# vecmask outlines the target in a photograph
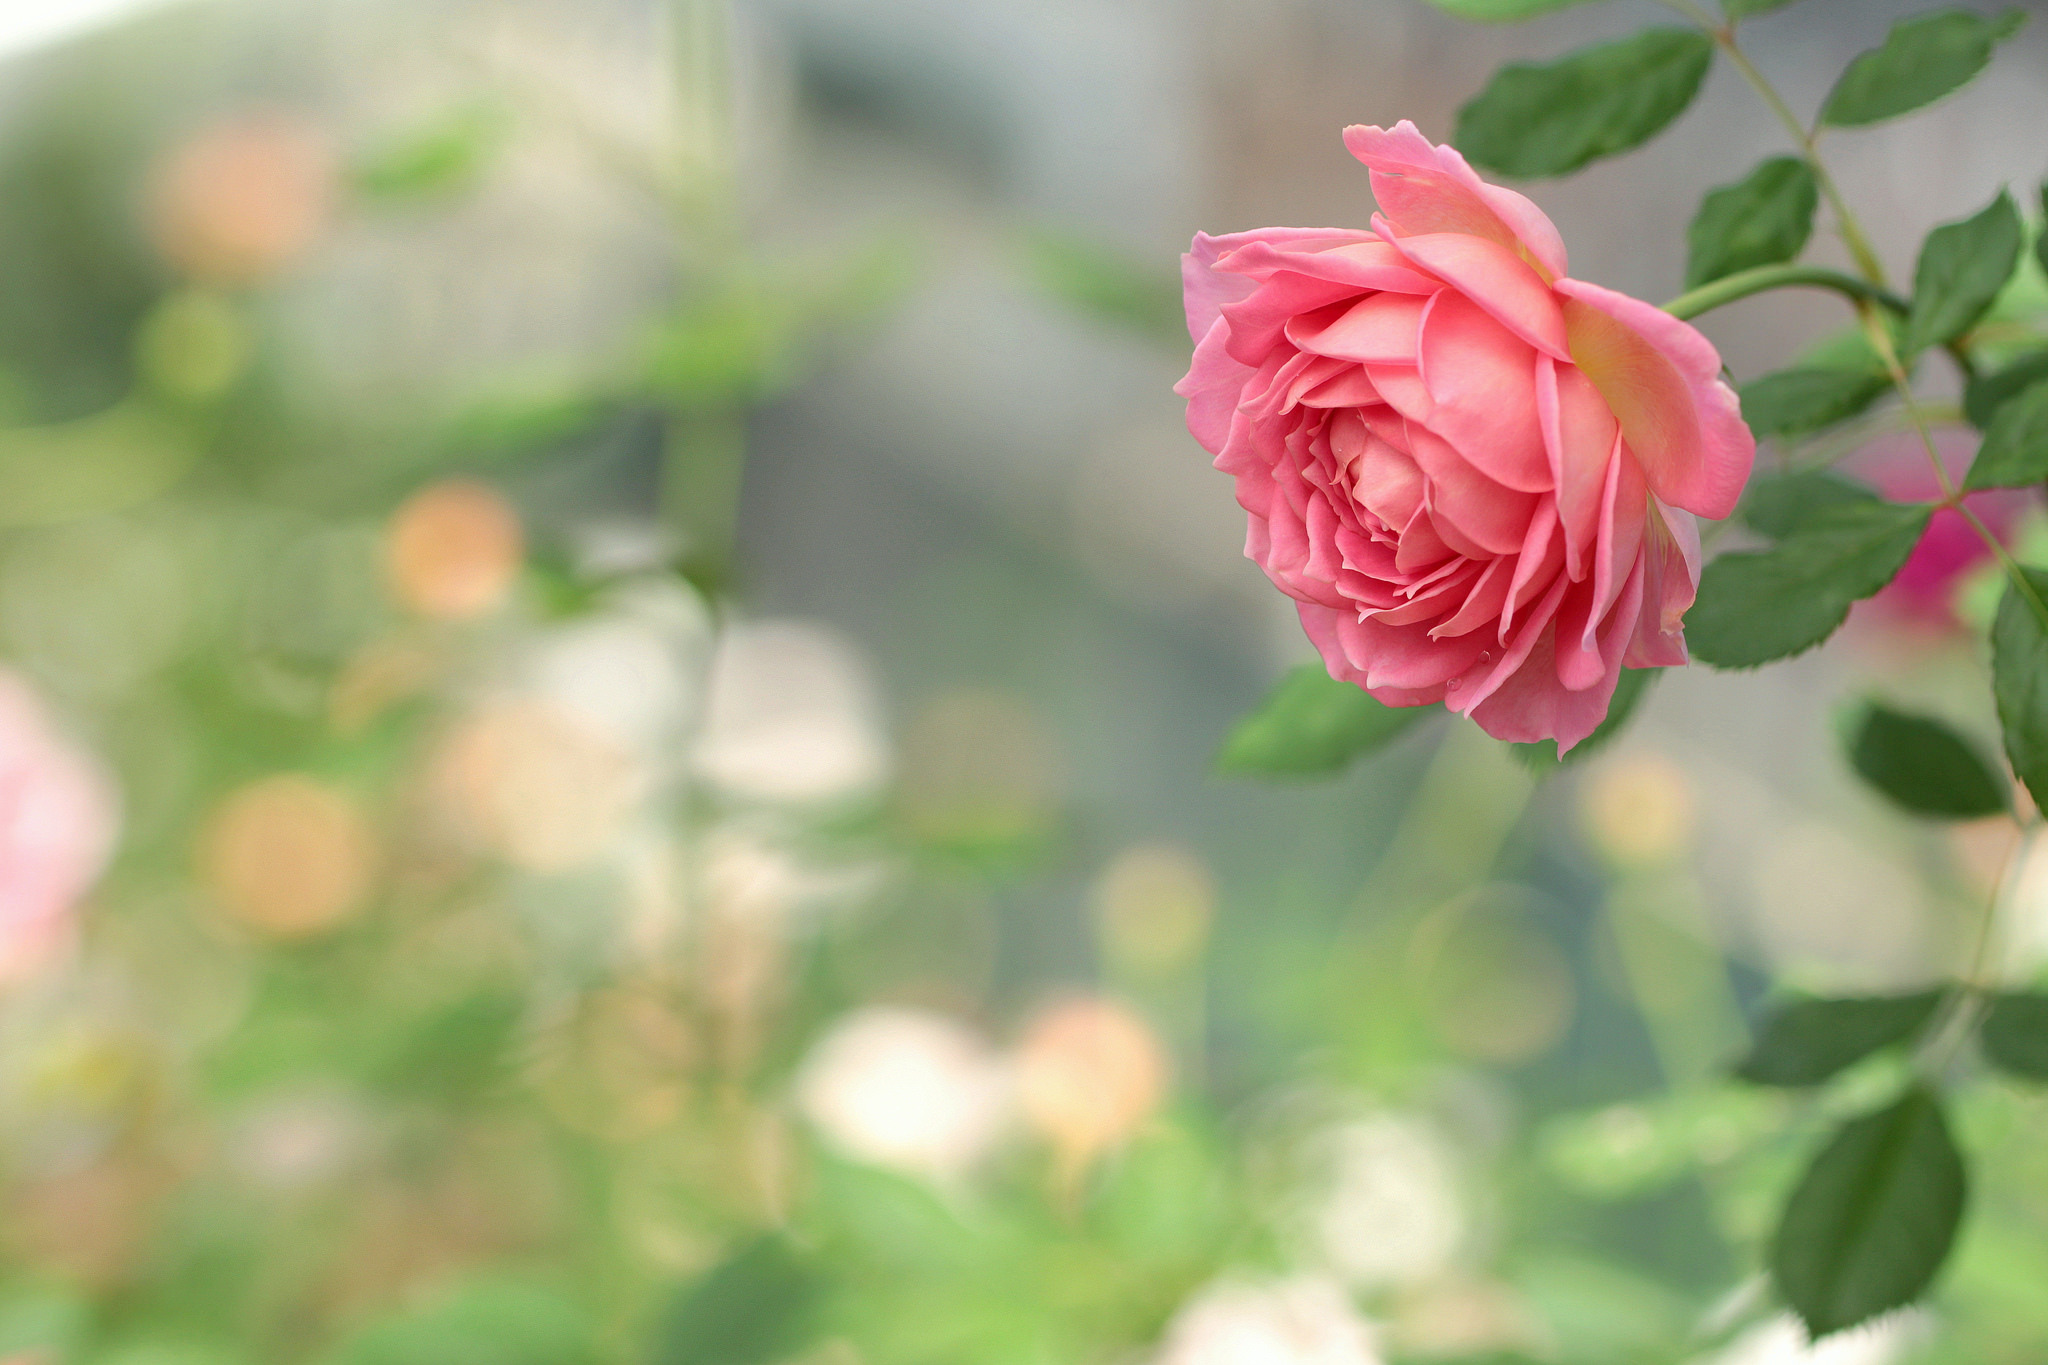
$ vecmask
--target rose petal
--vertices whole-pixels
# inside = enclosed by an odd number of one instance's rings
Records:
[[[1360,363],[1413,365],[1417,364],[1422,319],[1428,299],[1410,294],[1374,294],[1350,305],[1346,310],[1329,317],[1296,318],[1286,326],[1287,341],[1307,352]]]
[[[1537,495],[1508,489],[1478,470],[1448,443],[1427,430],[1410,423],[1407,447],[1429,482],[1428,503],[1441,533],[1447,519],[1455,530],[1475,543],[1481,555],[1511,554],[1521,547],[1537,502]]]
[[[1422,324],[1419,371],[1432,403],[1424,422],[1487,477],[1518,492],[1535,493],[1555,487],[1537,408],[1535,351],[1463,296],[1448,291],[1436,297]]]
[[[1220,259],[1255,243],[1303,249],[1377,240],[1368,233],[1349,229],[1268,228],[1218,236],[1198,232],[1182,259],[1184,300],[1191,339],[1198,342],[1208,333],[1225,304],[1248,297],[1257,284],[1240,273],[1217,269]]]
[[[1368,233],[1355,233],[1352,240],[1332,245],[1323,242],[1299,247],[1260,241],[1235,251],[1220,262],[1217,268],[1262,280],[1283,271],[1367,290],[1428,295],[1442,286],[1438,280],[1411,267],[1394,247]]]
[[[1576,366],[1559,366],[1545,355],[1536,359],[1536,393],[1539,421],[1558,499],[1568,573],[1574,580],[1584,577],[1589,552],[1597,534],[1599,513],[1608,464],[1620,429],[1605,400]]]
[[[1460,233],[1431,233],[1398,237],[1392,242],[1404,257],[1456,289],[1518,337],[1556,360],[1569,361],[1568,341],[1561,308],[1554,293],[1521,256],[1493,241]]]
[[[1711,344],[1695,329],[1646,303],[1583,281],[1559,280],[1555,288],[1567,297],[1564,311],[1574,360],[1608,401],[1655,494],[1665,502],[1706,517],[1721,518],[1732,513],[1752,469],[1755,439],[1742,420],[1736,393],[1719,379],[1720,359]]]
[[[1373,193],[1382,211],[1401,233],[1463,232],[1493,240],[1526,256],[1553,279],[1568,274],[1568,262],[1561,236],[1546,215],[1522,194],[1483,182],[1454,148],[1432,145],[1410,121],[1402,120],[1391,131],[1374,126],[1351,126],[1343,132],[1347,149],[1370,169]]]

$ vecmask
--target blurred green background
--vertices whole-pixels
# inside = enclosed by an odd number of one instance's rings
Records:
[[[0,737],[0,861],[73,866],[49,886],[1,867],[0,1360],[8,1365],[1252,1365],[2023,1362],[2048,1334],[2048,1107],[2014,1089],[1976,1089],[1961,1119],[1984,1164],[1961,1251],[1932,1307],[1810,1352],[1762,1294],[1755,1268],[1776,1200],[1827,1121],[1887,1084],[1867,1067],[1810,1100],[1746,1089],[1724,1075],[1771,983],[1873,990],[1937,977],[1999,872],[2011,826],[1930,834],[1855,787],[1833,752],[1829,712],[1875,688],[1990,733],[1966,634],[1985,592],[1966,563],[1930,598],[1872,605],[1823,653],[1759,674],[1664,679],[1627,736],[1584,766],[1536,773],[1469,726],[1426,723],[1351,774],[1290,788],[1211,775],[1230,723],[1307,650],[1286,604],[1238,554],[1242,516],[1185,433],[1171,386],[1187,359],[1173,259],[1193,229],[1367,220],[1370,202],[1337,129],[1413,116],[1433,135],[1494,64],[1639,23],[1650,5],[1598,6],[1516,30],[1466,30],[1409,0],[1038,0],[293,0],[78,7],[16,0],[0,16],[0,688],[19,714]],[[1677,291],[1690,206],[1771,146],[1768,125],[1719,84],[1667,144],[1540,191],[1586,276],[1657,299]],[[1921,120],[1844,144],[1843,177],[1893,252],[2038,160],[2029,129],[1995,110],[2048,93],[2038,31],[1976,89]],[[1819,0],[1757,24],[1758,51],[1809,99],[1904,6]],[[1739,376],[1782,363],[1829,320],[1777,298],[1737,306],[1709,326]],[[2048,857],[2022,850],[2009,886],[2009,976],[2032,979],[2048,954]]]

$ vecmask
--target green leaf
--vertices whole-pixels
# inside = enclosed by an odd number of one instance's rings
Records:
[[[1838,80],[1821,109],[1821,125],[1854,126],[1879,122],[1927,105],[1969,82],[1988,62],[1995,45],[2017,33],[2026,16],[2015,8],[1990,18],[1970,11],[1952,8],[1909,18],[1894,24],[1883,45],[1859,55]]]
[[[1999,814],[2009,809],[2006,783],[1974,747],[1941,720],[1907,714],[1873,703],[1865,711],[1849,743],[1850,762],[1860,776],[1909,813],[1940,819],[1973,819]]]
[[[803,1262],[785,1239],[771,1234],[760,1238],[682,1290],[664,1317],[650,1365],[767,1365],[800,1351],[816,1332],[824,1285],[816,1271]]]
[[[2019,396],[2002,405],[1987,430],[1965,479],[1965,490],[2024,486],[2048,479],[2048,381],[2029,386]]]
[[[1429,0],[1435,7],[1458,18],[1473,22],[1490,23],[1505,23],[1520,22],[1547,13],[1582,3],[1587,0]]]
[[[1689,260],[1685,286],[1690,289],[1744,269],[1796,259],[1809,238],[1818,201],[1818,187],[1811,169],[1803,159],[1777,156],[1761,163],[1742,180],[1709,192],[1688,229]]]
[[[1520,761],[1533,772],[1542,773],[1555,771],[1561,767],[1576,763],[1596,752],[1621,731],[1653,681],[1663,670],[1655,668],[1624,668],[1621,672],[1606,716],[1595,730],[1563,757],[1559,757],[1555,738],[1529,743],[1512,743],[1510,747]]]
[[[1709,36],[1695,29],[1653,28],[1623,40],[1581,49],[1549,64],[1513,64],[1499,71],[1484,91],[1460,110],[1453,142],[1472,162],[1515,177],[1562,176],[1592,161],[1638,147],[1678,117],[1692,101],[1712,61],[1713,43]]]
[[[1943,997],[1941,990],[1898,996],[1801,999],[1779,1006],[1765,1017],[1748,1054],[1733,1070],[1738,1077],[1756,1084],[1783,1087],[1815,1086],[1875,1052],[1908,1039],[1926,1025]]]
[[[1796,367],[1764,376],[1741,387],[1740,395],[1743,417],[1757,436],[1805,434],[1837,423],[1861,413],[1886,391],[1890,382],[1884,374],[1865,370],[1825,367]]]
[[[2008,763],[2041,808],[2048,809],[2048,635],[2036,605],[2048,601],[2048,572],[2026,567],[2021,571],[2032,592],[2031,597],[2009,583],[2001,601],[1991,631],[1993,690]]]
[[[2048,995],[2032,993],[2002,993],[1993,997],[1980,1031],[1981,1048],[1986,1059],[2004,1072],[2030,1080],[2048,1081]]]
[[[2024,356],[1993,372],[1978,376],[1967,383],[1964,399],[1964,413],[1967,420],[1980,430],[1988,428],[2002,406],[2041,380],[2048,379],[2048,348]]]
[[[1868,487],[1829,470],[1809,470],[1753,479],[1738,510],[1743,521],[1761,534],[1776,540],[1791,535],[1822,509],[1848,503],[1870,503],[1880,500]]]
[[[1826,639],[1843,621],[1851,604],[1880,590],[1890,581],[1916,545],[1932,514],[1931,506],[1873,501],[1847,502],[1818,511],[1770,550],[1722,555],[1705,567],[1696,603],[1684,622],[1692,655],[1711,665],[1724,668],[1752,667],[1800,653]]]
[[[2009,196],[2002,190],[1987,207],[1969,219],[1937,227],[1927,236],[1917,260],[1913,300],[1905,331],[1905,349],[1910,353],[1945,344],[1964,333],[1981,318],[2012,274],[2022,244],[2023,230],[2019,215]]]
[[[1320,664],[1296,667],[1232,730],[1216,760],[1218,773],[1260,776],[1310,776],[1337,773],[1358,756],[1384,745],[1430,711],[1423,707],[1387,707],[1357,685],[1332,679]]]
[[[1966,1172],[1935,1096],[1917,1087],[1885,1110],[1846,1123],[1815,1159],[1787,1203],[1771,1252],[1772,1274],[1780,1293],[1816,1338],[1840,1331],[1915,1300],[1929,1285],[1951,1248],[1965,1202]]]
[[[1732,20],[1764,14],[1789,5],[1793,0],[1722,0],[1722,8],[1725,16]]]

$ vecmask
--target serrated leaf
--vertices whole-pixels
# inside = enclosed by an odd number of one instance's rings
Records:
[[[1808,470],[1752,479],[1739,510],[1740,518],[1755,531],[1776,540],[1796,532],[1809,519],[1826,508],[1849,503],[1868,503],[1880,500],[1870,488],[1829,470]]]
[[[1429,0],[1435,7],[1458,18],[1473,22],[1490,23],[1505,23],[1520,22],[1550,12],[1586,2],[1586,0]]]
[[[2035,603],[2048,603],[2048,573],[2032,568],[2022,568],[2023,577],[2033,592],[2031,597],[2009,582],[1999,606],[1991,632],[1993,689],[2007,759],[2015,775],[2024,783],[2037,805],[2048,810],[2048,633]]]
[[[1917,261],[1914,293],[1905,331],[1905,349],[1910,353],[1945,344],[1963,334],[1982,317],[2014,271],[2024,234],[2019,215],[2009,196],[2002,190],[1987,207],[1969,219],[1937,227],[1925,239]]]
[[[1973,819],[1999,814],[2009,809],[2005,782],[1973,745],[1944,723],[1933,718],[1908,714],[1874,703],[1866,708],[1849,742],[1849,757],[1857,773],[1900,807],[1914,814],[1939,819]]]
[[[2001,1070],[2029,1080],[2048,1081],[2048,995],[2033,993],[2002,993],[1993,997],[1980,1031],[1980,1045],[1986,1059]]]
[[[1774,157],[1759,164],[1743,180],[1711,191],[1704,199],[1688,230],[1689,260],[1685,286],[1690,289],[1744,269],[1788,261],[1797,257],[1809,238],[1818,201],[1818,186],[1809,164],[1797,157]]]
[[[2034,384],[1999,408],[1966,474],[1965,490],[2016,487],[2048,480],[2048,381]]]
[[[1616,42],[1581,49],[1549,64],[1512,64],[1499,71],[1484,91],[1460,110],[1453,142],[1474,163],[1515,177],[1562,176],[1592,161],[1638,147],[1678,117],[1692,101],[1711,63],[1713,39],[1695,29],[1655,28]]]
[[[650,1360],[653,1365],[767,1365],[793,1354],[807,1344],[816,1329],[824,1285],[818,1273],[800,1259],[785,1239],[771,1234],[760,1238],[682,1290],[664,1316]]]
[[[1966,386],[1963,405],[1966,419],[1980,430],[1987,429],[2003,405],[2048,376],[2048,348],[2021,357],[1996,371],[1971,379]]]
[[[1958,8],[1911,17],[1894,24],[1883,45],[1859,55],[1843,73],[1825,101],[1819,118],[1822,125],[1855,126],[1883,121],[1929,104],[1966,84],[1985,67],[1996,44],[2015,34],[2026,18],[2020,10],[2008,10],[1993,18]]]
[[[1657,675],[1664,670],[1656,668],[1624,668],[1621,672],[1605,718],[1587,737],[1560,759],[1556,739],[1549,739],[1532,743],[1511,743],[1510,749],[1526,767],[1537,773],[1553,772],[1597,752],[1624,727]]]
[[[1430,711],[1427,707],[1387,707],[1357,685],[1331,678],[1321,665],[1303,665],[1292,670],[1255,709],[1240,721],[1225,742],[1214,766],[1224,774],[1283,777],[1327,775],[1338,772],[1358,757],[1389,742]]]
[[[1846,1123],[1814,1160],[1789,1199],[1772,1247],[1771,1268],[1778,1290],[1815,1338],[1841,1331],[1913,1301],[1925,1291],[1949,1253],[1963,1210],[1968,1179],[1936,1097],[1916,1087],[1887,1109]]]
[[[1757,436],[1806,434],[1854,417],[1867,408],[1889,388],[1889,379],[1881,373],[1828,367],[1796,367],[1760,377],[1741,387],[1740,400],[1744,419]]]
[[[1756,1084],[1783,1087],[1816,1086],[1878,1050],[1905,1041],[1928,1023],[1944,994],[1937,990],[1908,995],[1796,1000],[1773,1009],[1761,1023],[1749,1053],[1734,1069],[1734,1075]]]
[[[1923,534],[1933,509],[1926,506],[1872,501],[1848,502],[1818,511],[1770,550],[1722,555],[1707,565],[1702,577],[1697,600],[1684,622],[1692,656],[1719,668],[1746,668],[1794,655],[1822,642],[1842,623],[1851,604],[1880,590],[1895,575]]]

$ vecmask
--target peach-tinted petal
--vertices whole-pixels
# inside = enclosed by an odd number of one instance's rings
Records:
[[[1595,538],[1607,467],[1620,432],[1616,421],[1601,395],[1575,366],[1558,366],[1547,355],[1536,359],[1536,392],[1539,420],[1558,500],[1559,516],[1564,535],[1567,572],[1575,580],[1585,575],[1588,555]]]
[[[1689,659],[1682,631],[1682,618],[1695,599],[1700,568],[1700,549],[1697,526],[1691,514],[1653,502],[1643,547],[1644,591],[1639,620],[1624,661],[1630,667],[1683,666]]]
[[[1594,649],[1593,631],[1620,593],[1634,565],[1643,540],[1648,501],[1642,473],[1625,442],[1618,440],[1611,458],[1602,499],[1599,537],[1595,545],[1590,613],[1581,647]],[[1560,639],[1560,650],[1574,642]]]
[[[1432,639],[1467,634],[1495,623],[1511,589],[1514,561],[1506,556],[1488,562],[1455,614],[1429,630]]]
[[[1566,296],[1565,314],[1574,359],[1613,409],[1652,489],[1665,502],[1706,517],[1723,518],[1733,512],[1754,462],[1755,438],[1743,422],[1735,392],[1719,379],[1720,359],[1711,344],[1697,330],[1649,304],[1583,281],[1559,280],[1555,287]]]
[[[1432,404],[1425,423],[1486,476],[1513,490],[1535,493],[1554,487],[1537,407],[1535,351],[1465,297],[1448,290],[1435,298],[1422,324],[1419,370]]]
[[[1550,639],[1557,610],[1571,584],[1560,576],[1525,616],[1497,658],[1492,651],[1486,651],[1480,661],[1486,667],[1470,676],[1460,679],[1447,691],[1446,706],[1453,711],[1469,714],[1515,677],[1537,645]]]
[[[1393,238],[1394,245],[1405,258],[1458,290],[1519,338],[1557,360],[1570,361],[1564,318],[1557,297],[1522,257],[1493,241],[1460,233],[1430,233]]]
[[[1373,193],[1383,213],[1400,233],[1462,232],[1492,240],[1512,250],[1522,251],[1553,279],[1567,275],[1568,263],[1561,237],[1547,216],[1522,194],[1483,182],[1454,148],[1432,145],[1410,121],[1403,120],[1390,130],[1369,126],[1351,126],[1343,132],[1347,149],[1370,169]]]

